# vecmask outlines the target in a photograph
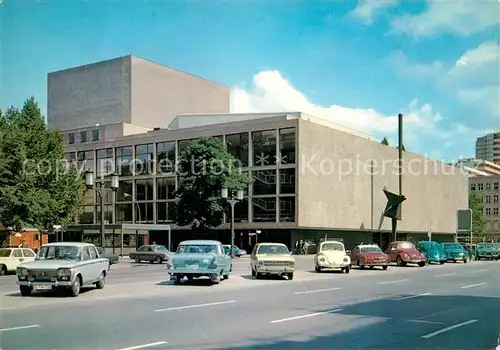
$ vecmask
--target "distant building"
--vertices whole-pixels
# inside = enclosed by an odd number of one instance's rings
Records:
[[[487,234],[500,238],[500,175],[492,175],[488,176],[481,176],[469,178],[471,192],[476,194],[478,198],[482,200],[484,208],[483,210],[485,219],[485,230]]]
[[[481,159],[499,164],[500,164],[500,132],[495,133],[490,133],[483,136],[477,138],[476,143],[476,158]]]

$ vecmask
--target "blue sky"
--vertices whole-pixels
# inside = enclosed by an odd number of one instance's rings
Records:
[[[397,124],[393,118],[399,111],[405,114],[406,149],[446,160],[473,155],[475,138],[482,133],[500,128],[499,98],[499,3],[493,1],[428,3],[423,1],[376,0],[325,2],[313,1],[51,1],[4,0],[0,5],[1,50],[0,107],[18,106],[32,94],[46,111],[46,77],[48,72],[130,54],[171,66],[233,87],[233,111],[258,111],[299,110],[342,124],[372,133],[377,139],[387,135],[393,141]]]

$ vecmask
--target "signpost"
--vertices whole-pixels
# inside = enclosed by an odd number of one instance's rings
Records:
[[[472,209],[463,209],[457,211],[457,225],[456,242],[466,242],[473,245],[472,230]]]

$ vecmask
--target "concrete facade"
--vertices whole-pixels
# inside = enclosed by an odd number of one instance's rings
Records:
[[[492,235],[500,235],[500,176],[491,176],[479,177],[469,177],[470,189],[471,193],[474,193],[483,203],[483,210],[485,221],[485,233]]]

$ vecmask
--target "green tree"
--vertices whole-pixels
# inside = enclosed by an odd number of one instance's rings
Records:
[[[387,138],[385,137],[384,137],[381,142],[381,144],[388,146],[389,144],[389,142]]]
[[[63,140],[58,130],[51,131],[47,129],[44,118],[34,98],[30,98],[26,101],[21,109],[11,108],[0,114],[0,195],[0,224],[4,226],[10,226],[19,231],[24,225],[28,225],[47,230],[51,230],[54,225],[67,225],[83,209],[85,187],[83,177],[76,168],[68,166],[64,159]]]
[[[246,188],[250,182],[247,174],[241,172],[234,157],[226,151],[222,142],[213,138],[203,138],[190,142],[181,154],[178,169],[179,175],[183,177],[183,186],[176,191],[176,199],[175,222],[182,226],[190,225],[193,230],[201,231],[221,224],[224,211],[226,207],[221,198],[221,188],[226,187],[231,191]]]
[[[484,237],[484,233],[485,220],[483,210],[483,201],[473,192],[469,192],[469,207],[472,211],[472,233],[474,238],[480,238]]]

